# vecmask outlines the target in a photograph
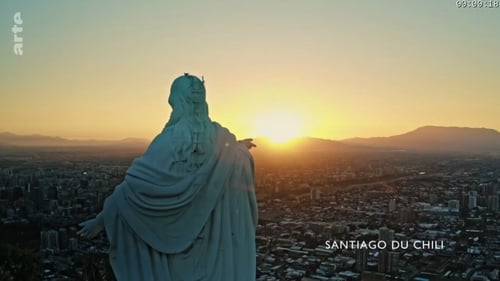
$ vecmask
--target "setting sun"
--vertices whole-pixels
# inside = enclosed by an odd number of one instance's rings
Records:
[[[256,120],[256,135],[265,137],[272,141],[276,143],[281,143],[286,142],[294,138],[301,136],[302,132],[303,123],[301,119],[298,115],[288,112],[270,112],[266,114],[262,114],[260,118]]]

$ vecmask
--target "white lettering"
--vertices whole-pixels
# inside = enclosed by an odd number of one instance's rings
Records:
[[[408,249],[408,241],[402,241],[392,240],[391,242],[391,246],[392,250],[399,249],[399,248],[404,249]]]
[[[21,14],[22,13],[18,12],[14,14],[13,18],[14,22],[14,26],[12,28],[12,32],[14,36],[14,41],[13,50],[16,55],[23,55],[23,38],[20,33],[24,32],[23,31],[23,26],[22,28],[23,21],[21,17]]]

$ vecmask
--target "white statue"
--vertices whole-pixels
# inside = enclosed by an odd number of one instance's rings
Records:
[[[255,280],[256,261],[255,234],[257,219],[257,209],[254,186],[254,170],[253,159],[248,150],[255,146],[250,138],[239,142],[228,130],[209,118],[203,81],[194,76],[186,74],[173,81],[169,101],[173,111],[164,129],[151,143],[144,155],[134,160],[123,181],[106,200],[103,209],[94,219],[81,223],[80,235],[91,239],[104,229],[110,243],[110,261],[117,280],[177,280]]]

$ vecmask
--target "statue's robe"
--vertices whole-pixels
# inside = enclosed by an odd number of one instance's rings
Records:
[[[235,137],[226,129],[214,122],[215,136],[212,150],[201,166],[188,174],[182,167],[184,159],[180,159],[177,142],[181,141],[174,130],[165,130],[155,138],[143,156],[136,158],[128,170],[123,182],[116,187],[112,195],[106,199],[102,213],[107,236],[110,242],[110,261],[117,280],[171,280],[175,281],[188,280],[251,280],[255,280],[256,257],[255,244],[255,233],[257,221],[257,209],[254,186],[254,168],[252,156],[245,145],[236,141]]]

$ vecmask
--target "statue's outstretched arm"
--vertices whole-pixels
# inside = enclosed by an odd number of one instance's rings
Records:
[[[91,239],[97,236],[104,228],[104,220],[102,212],[100,212],[95,218],[85,221],[79,224],[82,228],[76,233],[79,235],[86,238]]]
[[[253,143],[253,139],[251,138],[246,138],[248,139],[239,140],[238,142],[242,143],[249,149],[253,148],[251,147],[255,147],[257,146]]]

